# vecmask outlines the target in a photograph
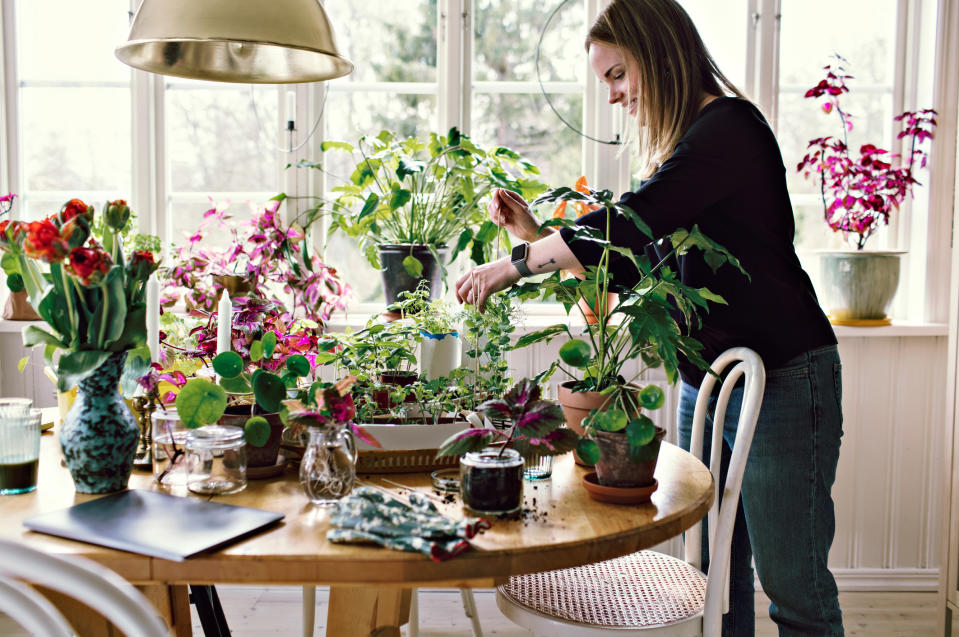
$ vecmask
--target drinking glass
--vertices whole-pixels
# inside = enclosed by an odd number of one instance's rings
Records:
[[[553,458],[552,455],[536,454],[525,460],[524,471],[524,479],[531,481],[539,481],[551,478]]]
[[[208,425],[190,431],[187,438],[187,487],[191,492],[208,495],[219,495],[239,492],[245,488],[247,483],[246,471],[247,467],[246,447],[242,429],[238,427],[215,425]]]
[[[26,398],[0,398],[0,417],[8,416],[25,415],[32,407],[33,403],[32,399]]]
[[[27,408],[17,413],[16,409],[0,411],[0,495],[9,495],[27,493],[36,490],[41,430],[41,410]]]

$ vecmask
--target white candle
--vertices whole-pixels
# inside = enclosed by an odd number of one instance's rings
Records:
[[[232,303],[228,292],[224,289],[219,303],[218,310],[217,352],[218,353],[232,351]]]
[[[288,122],[295,122],[296,116],[296,94],[294,90],[289,90],[286,95],[286,116]]]
[[[152,362],[159,362],[160,349],[159,328],[159,317],[160,313],[159,300],[159,283],[154,273],[146,282],[146,338],[150,353]]]

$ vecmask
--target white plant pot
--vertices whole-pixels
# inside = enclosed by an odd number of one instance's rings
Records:
[[[462,348],[460,339],[457,332],[436,335],[425,332],[421,332],[423,339],[421,343],[420,361],[420,371],[430,380],[446,376],[461,365]]]
[[[822,251],[820,255],[822,267],[820,293],[820,302],[834,325],[853,325],[888,324],[891,320],[887,315],[888,309],[896,293],[899,280],[901,251]]]

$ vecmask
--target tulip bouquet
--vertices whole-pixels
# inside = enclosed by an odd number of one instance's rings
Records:
[[[35,326],[26,327],[23,334],[25,346],[44,346],[47,362],[56,369],[59,388],[65,391],[89,376],[112,355],[146,347],[146,319],[145,282],[158,267],[153,254],[145,249],[124,255],[121,235],[130,218],[130,209],[123,200],[107,202],[101,219],[95,221],[94,208],[78,199],[71,199],[57,212],[42,220],[29,222],[10,220],[0,221],[0,246],[4,271],[19,273],[31,304],[48,326],[48,330]],[[149,365],[149,356],[130,358],[145,366]]]

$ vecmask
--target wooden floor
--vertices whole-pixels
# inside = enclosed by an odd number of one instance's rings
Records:
[[[857,592],[840,594],[846,635],[850,637],[922,637],[935,635],[936,595],[932,593],[870,593]],[[301,588],[265,588],[221,586],[217,589],[234,637],[300,636],[301,632]],[[420,636],[425,637],[472,637],[471,624],[463,612],[459,591],[450,589],[429,589],[420,592]],[[475,596],[484,635],[506,637],[527,636],[531,634],[515,626],[497,610],[493,590],[477,588]],[[757,637],[772,637],[778,634],[766,611],[769,601],[757,593]],[[323,637],[327,597],[325,588],[317,591],[316,625],[315,636]],[[0,637],[21,637],[27,634],[0,615]],[[194,614],[194,633],[199,636],[203,634]]]

